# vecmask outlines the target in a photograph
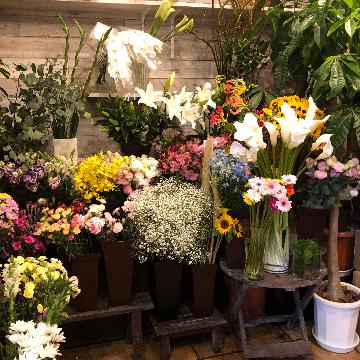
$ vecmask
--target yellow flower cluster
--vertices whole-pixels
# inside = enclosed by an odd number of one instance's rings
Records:
[[[228,213],[229,209],[225,208],[221,208],[214,221],[215,230],[221,235],[226,235],[232,233],[238,238],[242,237],[243,229],[241,224],[239,220],[230,216]]]
[[[62,288],[66,290],[64,299],[62,299],[67,304],[70,300],[71,297],[75,297],[79,294],[78,283],[75,277],[69,279],[66,270],[58,259],[51,259],[49,262],[45,256],[41,256],[38,258],[30,257],[24,258],[21,256],[14,258],[10,258],[9,262],[5,266],[5,270],[3,273],[3,280],[5,284],[5,288],[9,284],[13,284],[17,283],[17,289],[11,291],[15,296],[21,294],[26,299],[35,299],[36,303],[39,298],[43,298],[48,290],[49,291],[50,284],[59,291],[62,291]],[[45,310],[43,304],[37,303],[36,308],[39,313],[41,313]],[[15,275],[17,279],[12,279]]]
[[[6,198],[11,199],[12,198],[9,194],[5,193],[0,193],[0,198]]]
[[[295,112],[298,118],[303,118],[306,116],[309,106],[309,101],[305,98],[301,98],[295,94],[291,96],[285,96],[276,98],[271,101],[269,107],[262,108],[262,112],[263,113],[259,114],[259,119],[263,121],[267,121],[271,122],[279,127],[279,125],[273,117],[283,118],[284,116],[281,110],[282,104],[287,103]],[[315,115],[315,120],[322,120],[325,116],[324,111],[320,109],[317,109]],[[325,126],[321,125],[315,130],[314,136],[319,136],[324,127]]]
[[[129,158],[125,156],[124,157],[116,153],[107,153],[109,154],[99,153],[86,159],[79,164],[74,176],[74,181],[75,189],[84,199],[89,200],[93,198],[100,199],[102,193],[115,190],[118,185],[116,183],[116,179],[118,171],[118,167],[123,167],[129,164]]]

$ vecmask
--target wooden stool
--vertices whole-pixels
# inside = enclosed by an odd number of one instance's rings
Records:
[[[160,354],[162,360],[170,360],[170,337],[179,337],[194,334],[210,332],[212,333],[212,349],[214,353],[220,353],[222,349],[224,337],[222,327],[227,324],[224,318],[215,308],[212,316],[201,318],[195,318],[187,307],[180,308],[180,314],[175,320],[160,322],[152,315],[150,315],[150,319],[154,328],[156,335],[160,337]]]
[[[141,316],[142,311],[152,310],[154,306],[149,294],[146,292],[134,294],[131,304],[120,306],[116,306],[112,307],[108,306],[106,298],[100,298],[98,302],[98,307],[96,310],[81,312],[76,312],[73,308],[68,309],[69,318],[62,321],[64,323],[70,323],[93,319],[110,317],[123,314],[131,314],[131,331],[133,346],[134,360],[143,360]]]
[[[245,359],[251,358],[274,357],[279,358],[283,357],[302,356],[307,360],[312,359],[312,352],[311,343],[308,339],[303,313],[304,308],[308,305],[314,293],[326,275],[327,272],[325,266],[322,267],[319,277],[313,280],[307,280],[299,278],[289,273],[279,274],[265,273],[264,279],[256,282],[249,282],[244,277],[243,270],[227,268],[226,262],[222,259],[220,265],[221,269],[230,277],[236,281],[237,285],[237,301],[232,312],[237,313],[238,317],[240,333]],[[242,306],[247,288],[261,287],[282,289],[293,292],[296,309],[294,314],[271,316],[263,316],[246,323],[244,321]],[[249,326],[270,323],[286,322],[289,329],[293,327],[297,321],[299,321],[302,338],[301,340],[280,343],[256,345],[248,345],[245,328]],[[310,287],[302,299],[300,297],[298,288]]]

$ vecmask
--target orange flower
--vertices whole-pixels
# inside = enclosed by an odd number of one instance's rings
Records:
[[[294,195],[295,191],[294,192],[294,188],[292,184],[285,184],[285,187],[287,191],[287,194],[290,198],[290,196]]]

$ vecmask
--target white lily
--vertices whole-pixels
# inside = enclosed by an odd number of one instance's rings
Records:
[[[309,133],[313,133],[321,124],[326,122],[330,117],[330,115],[327,116],[323,119],[319,120],[315,120],[315,116],[317,108],[317,107],[312,98],[311,96],[309,99],[309,104],[307,113],[305,118],[301,123],[302,126],[309,129]]]
[[[163,101],[166,105],[166,109],[169,117],[171,121],[174,117],[175,117],[179,119],[181,118],[181,115],[183,108],[181,104],[181,98],[177,95],[173,95],[175,96],[170,96],[170,98],[164,98]]]
[[[299,120],[296,115],[295,111],[286,103],[285,102],[282,106],[281,110],[284,114],[284,118],[275,118],[275,119],[280,125],[280,132],[282,140],[286,145],[290,143],[291,139],[292,130],[297,126],[299,125]]]
[[[244,120],[242,123],[238,122],[235,122],[234,125],[237,131],[235,132],[234,136],[235,140],[244,141],[250,148],[255,147],[262,149],[266,148],[266,144],[263,140],[262,128],[259,127],[257,117],[251,113],[247,113],[244,118]]]
[[[253,147],[249,149],[248,149],[235,140],[231,145],[230,148],[230,154],[234,155],[237,158],[242,162],[248,163],[249,162],[256,162],[257,160],[257,153],[259,150],[259,148]]]
[[[150,107],[157,109],[156,101],[157,102],[161,100],[162,100],[162,92],[160,91],[154,91],[154,89],[152,83],[148,83],[147,87],[145,92],[144,90],[139,88],[135,88],[135,91],[140,95],[140,99],[138,101],[139,104],[142,103]]]
[[[323,149],[322,153],[314,160],[319,160],[329,158],[333,153],[333,147],[330,140],[333,134],[323,134],[312,144],[311,151],[314,151],[318,149],[321,145],[324,145],[322,151]]]
[[[214,92],[211,88],[211,84],[208,82],[206,82],[203,87],[204,88],[198,87],[196,87],[197,93],[197,98],[199,103],[205,108],[208,106],[212,108],[216,108],[216,103],[212,100],[212,96],[214,93]]]
[[[200,111],[200,105],[196,103],[194,104],[190,102],[186,102],[183,107],[182,110],[181,117],[179,120],[182,125],[188,122],[190,122],[193,129],[195,129],[197,123],[199,119],[202,115]]]
[[[277,128],[274,124],[271,123],[266,121],[265,123],[264,121],[264,125],[268,132],[269,132],[270,138],[271,143],[273,147],[275,147],[277,143],[277,139],[279,135],[279,132]]]

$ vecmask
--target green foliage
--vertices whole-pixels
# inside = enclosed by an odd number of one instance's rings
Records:
[[[334,114],[328,124],[328,132],[333,133],[332,142],[335,147],[339,147],[353,129],[358,111],[353,107],[359,102],[360,88],[360,0],[311,0],[308,6],[300,11],[293,12],[280,11],[273,23],[274,29],[271,43],[274,74],[275,90],[280,93],[286,89],[286,82],[290,74],[296,87],[295,92],[301,96],[312,95],[319,106],[324,106],[332,102],[343,104]]]
[[[311,239],[299,239],[301,240],[294,241],[292,245],[293,255],[293,265],[292,269],[294,274],[302,278],[308,279],[312,279],[318,276],[319,271],[321,266],[321,247],[315,240]]]
[[[156,138],[159,137],[166,128],[172,127],[166,115],[162,110],[149,107],[143,104],[137,104],[122,97],[109,97],[101,103],[97,103],[97,108],[100,113],[101,118],[95,120],[95,123],[103,127],[102,131],[106,132],[115,141],[121,143],[129,143],[138,142],[145,146],[151,145]]]

